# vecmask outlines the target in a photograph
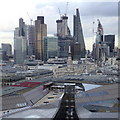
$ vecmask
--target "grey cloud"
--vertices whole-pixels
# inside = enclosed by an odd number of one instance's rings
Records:
[[[108,27],[106,22],[105,27],[107,27],[109,31],[114,31],[114,30],[116,31],[115,27],[114,29],[110,29],[110,24],[114,24],[109,22],[111,21],[109,21],[108,20],[114,17],[117,17],[118,15],[118,3],[116,2],[69,2],[68,4],[68,8],[67,13],[69,17],[69,25],[71,29],[71,33],[72,32],[73,22],[72,24],[73,20],[73,16],[75,13],[75,9],[78,8],[79,8],[80,12],[81,21],[83,24],[83,29],[85,33],[87,33],[87,36],[91,36],[88,33],[91,32],[92,32],[92,22],[93,22],[92,18],[95,18],[95,20],[102,17],[107,17],[106,20],[107,21],[108,21],[108,23]],[[49,6],[54,7],[54,13],[52,13],[48,16],[45,16],[46,22],[48,25],[48,32],[50,33],[57,32],[55,31],[56,29],[56,22],[55,24],[56,19],[59,19],[59,14],[58,7],[60,10],[62,15],[65,14],[66,8],[66,2],[49,2],[48,4],[44,3],[38,4],[36,7],[37,10],[38,8],[38,11],[42,9],[42,8],[46,8],[46,6]],[[86,31],[89,29],[89,32]],[[85,24],[89,24],[88,26]],[[46,11],[47,13],[47,10]],[[88,27],[90,28],[87,28]]]
[[[81,17],[82,16],[107,16],[105,17],[112,16],[110,17],[114,16],[118,16],[118,3],[116,2],[86,2],[82,3],[78,3],[78,4],[76,3],[70,4],[70,11],[67,12],[72,13],[74,12],[72,12],[77,6],[80,10]]]
[[[68,15],[72,15],[75,14],[75,9],[78,8],[80,9],[80,14],[83,16],[92,16],[90,15],[97,16],[118,16],[118,3],[116,2],[69,2],[68,7],[68,12],[67,10]],[[60,9],[62,14],[64,14],[66,10],[66,2],[53,2],[49,3],[50,6],[54,6],[57,9],[55,9],[56,11],[54,12],[59,14],[58,9],[59,7]],[[47,5],[48,4],[40,4],[36,6],[37,9],[41,8]]]
[[[84,13],[85,13],[85,15],[94,15],[94,16],[118,16],[118,3],[117,2],[102,2],[102,3],[96,2],[95,3],[93,2],[93,3],[88,3],[86,4],[85,10],[83,9],[84,11],[83,11],[83,15],[84,15]],[[86,11],[86,12],[84,12],[84,11]]]

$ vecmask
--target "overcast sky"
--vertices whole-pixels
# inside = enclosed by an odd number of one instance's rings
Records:
[[[39,16],[44,15],[45,19],[45,23],[47,24],[48,30],[48,34],[55,34],[57,26],[56,25],[56,20],[59,19],[59,13],[58,8],[60,9],[61,13],[61,14],[65,14],[66,10],[66,4],[68,1],[68,7],[67,11],[68,19],[68,24],[70,28],[71,32],[72,35],[73,33],[73,16],[75,13],[75,9],[79,7],[81,21],[83,30],[84,37],[86,45],[86,48],[91,50],[92,49],[92,45],[95,40],[95,35],[93,32],[93,27],[96,32],[97,24],[97,19],[100,19],[102,26],[103,24],[104,34],[115,34],[116,36],[116,44],[117,46],[118,26],[118,0],[99,0],[96,2],[93,0],[86,0],[88,1],[82,0],[1,0],[0,5],[0,17],[1,15],[0,24],[0,43],[9,43],[14,44],[14,31],[15,27],[18,27],[18,21],[21,16],[24,20],[26,24],[30,24],[30,23],[29,15],[32,19],[34,20]],[[93,22],[94,20],[95,24],[93,26]],[[29,13],[28,17],[27,11]]]

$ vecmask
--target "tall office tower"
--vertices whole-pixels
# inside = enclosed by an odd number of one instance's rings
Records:
[[[37,16],[37,20],[35,20],[35,55],[36,59],[38,59],[43,61],[44,59],[44,37],[47,36],[47,26],[48,25],[44,24],[44,16]]]
[[[71,36],[70,30],[68,26],[68,17],[65,15],[63,15],[60,20],[56,20],[57,26],[57,35],[58,37],[62,37]]]
[[[100,42],[100,44],[104,42],[103,31],[102,23],[101,25],[99,18],[98,20],[98,24],[96,36],[96,44],[99,44]]]
[[[19,27],[17,28],[15,28],[14,35],[14,60],[16,64],[23,64],[24,60],[26,59],[27,49],[27,40],[25,32],[26,31],[26,27],[25,23],[24,23],[22,18],[20,18],[19,21]]]
[[[26,52],[27,48],[27,45],[26,47],[27,42],[26,38],[22,36],[17,36],[19,37],[15,37],[14,40],[14,51],[15,63],[18,64],[23,64],[25,59],[26,59],[26,54],[27,50]]]
[[[7,56],[11,56],[12,54],[12,48],[11,44],[6,43],[2,43],[2,50],[5,51],[6,51]]]
[[[104,37],[104,41],[110,48],[110,52],[114,52],[113,51],[115,47],[115,35],[105,35]]]
[[[61,16],[60,20],[56,20],[57,25],[57,29],[58,43],[59,48],[58,52],[59,50],[58,57],[63,58],[67,58],[68,56],[69,46],[73,46],[73,37],[71,35],[70,30],[68,26],[68,17],[66,15],[62,15],[64,16]]]
[[[62,20],[56,20],[57,26],[57,36],[62,36]]]
[[[35,26],[33,25],[27,25],[26,28],[28,30],[26,30],[27,44],[27,55],[30,56],[34,55],[35,53],[35,44],[34,46],[35,42]]]
[[[53,58],[58,57],[58,37],[54,36],[50,36],[48,37],[44,37],[44,61],[46,62],[49,58]]]
[[[102,60],[102,50],[101,46],[102,48],[103,38],[103,28],[100,22],[100,20],[98,20],[98,23],[96,35],[96,41],[94,45],[93,44],[93,48],[94,58],[98,65],[99,63],[100,65],[100,63]]]
[[[109,48],[110,49],[108,45],[106,44],[104,40],[103,30],[102,23],[101,25],[100,20],[98,20],[98,25],[96,35],[96,42],[93,46],[93,48],[94,58],[97,63],[97,64],[101,66],[102,64],[103,63],[104,63],[106,59],[109,55],[109,50],[110,52]]]
[[[78,42],[80,46],[80,53],[79,51],[80,57],[85,57],[86,52],[84,40],[82,28],[81,22],[80,18],[79,9],[76,9],[76,16],[75,14],[73,18],[74,22],[74,26],[73,24],[74,31],[73,29],[73,35],[75,40],[74,43]],[[78,59],[80,59],[79,57]],[[78,54],[78,56],[79,56],[79,55]]]

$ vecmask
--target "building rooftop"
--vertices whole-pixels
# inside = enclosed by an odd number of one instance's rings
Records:
[[[102,118],[100,117],[105,118],[118,118],[118,109],[119,111],[118,103],[119,105],[118,96],[119,98],[118,93],[118,84],[111,84],[113,85],[108,85],[100,86],[96,88],[88,90],[84,92],[77,94],[75,100],[77,113],[80,119],[81,118]]]
[[[58,93],[51,92],[49,93],[41,99],[35,104],[33,106],[25,107],[25,109],[22,108],[18,110],[20,112],[11,111],[11,115],[10,113],[7,115],[5,115],[2,117],[7,118],[54,118],[55,114],[56,114],[59,108],[61,99],[62,99],[63,93],[58,94]]]
[[[6,94],[12,95],[16,95],[16,92],[27,88],[28,87],[24,87],[20,86],[22,87],[14,86],[11,86],[7,87],[0,87],[0,91],[2,91],[2,95],[8,95]]]

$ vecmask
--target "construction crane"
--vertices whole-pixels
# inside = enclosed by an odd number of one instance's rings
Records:
[[[61,20],[61,12],[59,8],[58,9],[60,17]]]
[[[65,17],[67,15],[68,5],[69,1],[68,3],[67,1],[66,6]]]
[[[30,20],[30,25],[32,25],[33,20],[31,18],[28,12],[27,13],[27,14]]]

